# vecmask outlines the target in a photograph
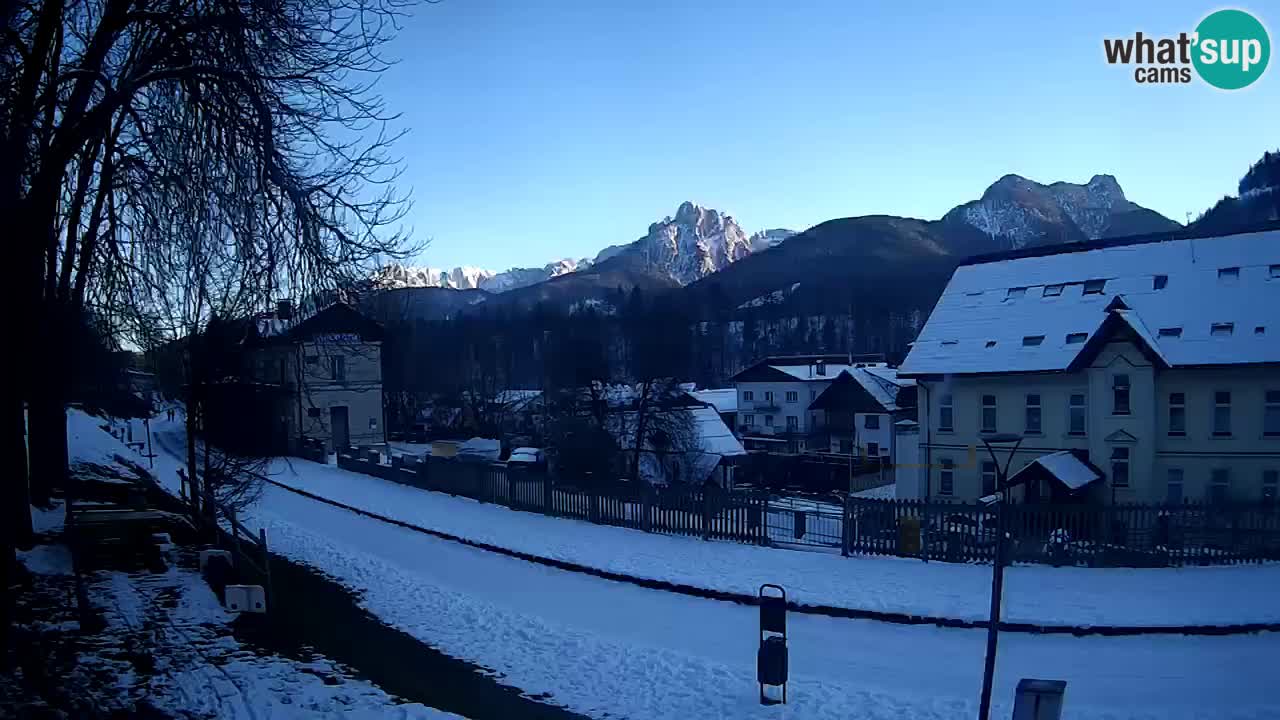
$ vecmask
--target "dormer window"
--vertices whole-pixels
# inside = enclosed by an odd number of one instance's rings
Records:
[[[941,344],[944,346],[953,346],[958,344],[958,340],[943,340]]]
[[[1097,294],[1103,294],[1105,288],[1106,280],[1089,280],[1084,283],[1082,294],[1086,295]]]
[[[1088,334],[1086,333],[1071,333],[1066,336],[1066,344],[1078,344],[1083,343],[1087,340]]]
[[[1045,285],[1043,292],[1043,297],[1055,297],[1060,296],[1063,292],[1065,285],[1061,284],[1056,284],[1054,285]]]
[[[1162,290],[1167,286],[1168,280],[1168,275],[1155,275],[1153,278],[1153,290]]]
[[[1238,267],[1226,267],[1218,269],[1218,278],[1220,282],[1231,283],[1238,281],[1240,272],[1240,268]]]
[[[1254,333],[1256,336],[1260,336],[1265,335],[1266,327],[1261,325],[1259,326],[1255,326]]]
[[[1162,338],[1179,338],[1182,333],[1182,327],[1167,327],[1158,329],[1158,336]]]
[[[988,349],[993,348],[997,345],[997,341],[993,340],[987,340],[984,347]]]
[[[1007,299],[1016,299],[1025,296],[1027,288],[1025,287],[1016,287],[1012,288],[1009,288],[1007,292]]]
[[[1030,347],[1039,346],[1043,343],[1045,335],[1036,335],[1034,336],[1024,336],[1021,344],[1025,347]]]
[[[1226,323],[1213,323],[1211,326],[1211,335],[1215,337],[1225,337],[1233,334],[1234,327],[1233,323],[1228,322]]]
[[[1280,264],[1271,264],[1269,267],[1269,277],[1273,279],[1280,279]]]

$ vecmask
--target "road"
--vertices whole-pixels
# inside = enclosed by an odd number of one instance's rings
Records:
[[[698,717],[967,718],[975,714],[985,639],[984,631],[911,626],[793,614],[789,621],[792,681],[789,706],[783,710],[759,708],[754,681],[757,615],[754,608],[672,594],[536,565],[392,526],[269,485],[245,521],[266,528],[274,551],[318,569],[361,594],[363,605],[379,619],[446,653],[494,669],[505,682],[586,715],[643,718]],[[1004,634],[1001,639],[996,686],[997,710],[1009,714],[1014,686],[1021,676],[1067,680],[1067,718],[1280,718],[1280,696],[1270,667],[1280,654],[1280,635],[1266,634],[1218,638],[1169,636],[1118,638]],[[182,446],[177,429],[159,431],[165,453]]]

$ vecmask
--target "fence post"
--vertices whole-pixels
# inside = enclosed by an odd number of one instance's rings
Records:
[[[270,560],[270,555],[267,543],[266,533],[264,528],[259,528],[259,540],[262,552],[263,563],[268,601],[268,613],[275,600],[273,590],[273,585]]]
[[[847,493],[843,495],[842,502],[841,527],[841,553],[843,557],[848,557],[850,553],[851,536],[850,529],[851,503],[850,497]]]
[[[652,487],[647,484],[641,489],[641,529],[645,532],[651,532],[651,509]]]
[[[701,491],[702,505],[701,509],[702,529],[702,538],[704,541],[710,539],[711,512],[710,493],[705,490]]]
[[[237,513],[233,507],[228,507],[226,513],[228,517],[232,539],[233,548],[236,559],[237,567],[239,567],[243,553],[240,542],[238,527]]]

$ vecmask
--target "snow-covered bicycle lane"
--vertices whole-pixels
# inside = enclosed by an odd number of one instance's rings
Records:
[[[792,685],[787,709],[764,709],[755,704],[754,665],[756,610],[735,604],[689,597],[554,569],[453,543],[337,508],[270,486],[247,519],[266,528],[275,551],[321,570],[361,594],[363,605],[378,618],[447,653],[494,669],[510,684],[587,715],[635,717],[959,718],[973,716],[985,638],[984,631],[901,625],[793,614],[790,620]],[[1280,655],[1280,635],[1273,633],[1226,637],[1155,636],[1126,638],[1045,636],[1006,633],[1001,638],[996,697],[1007,715],[1014,684],[1025,676],[1068,680],[1067,717],[1280,718],[1280,697],[1269,662]]]

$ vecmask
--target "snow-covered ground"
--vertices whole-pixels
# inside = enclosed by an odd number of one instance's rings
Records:
[[[227,624],[235,617],[223,609],[213,593],[194,570],[174,567],[163,573],[100,572],[91,575],[87,595],[106,623],[104,630],[79,636],[77,621],[41,622],[31,630],[46,633],[70,633],[64,641],[78,644],[73,668],[52,668],[79,696],[88,693],[102,711],[140,712],[143,707],[152,707],[176,717],[205,717],[232,720],[267,718],[393,718],[441,720],[458,717],[416,704],[401,702],[318,654],[302,660],[256,651],[237,642]],[[45,544],[20,554],[21,562],[44,583],[65,589],[50,591],[65,598],[72,571],[70,553],[63,544]]]
[[[745,594],[756,594],[760,583],[771,582],[787,586],[790,598],[802,603],[970,620],[985,620],[989,609],[990,567],[882,557],[841,557],[659,535],[516,511],[410,487],[297,459],[277,461],[273,469],[276,481],[385,516],[494,545],[628,575]],[[1103,569],[1024,566],[1009,568],[1006,574],[1006,621],[1089,626],[1163,626],[1280,622],[1280,564],[1254,566],[1142,569]],[[160,447],[181,449],[173,427],[157,430]],[[176,473],[158,472],[163,481],[176,485]]]
[[[492,668],[505,682],[587,715],[638,718],[972,718],[981,677],[985,632],[791,614],[789,621],[792,683],[786,708],[760,708],[754,677],[757,613],[749,607],[673,594],[526,563],[389,525],[270,486],[245,522],[265,527],[274,550],[320,569],[357,592],[372,614],[449,654]],[[783,583],[806,600],[838,587],[837,581],[864,588],[838,591],[838,598],[906,602],[963,609],[986,598],[973,587],[948,588],[970,568],[912,561],[848,559],[663,537],[519,513],[419,491],[292,459],[276,478],[391,515],[404,515],[451,532],[468,529],[502,545],[525,544],[551,555],[595,549],[591,557],[635,568],[697,574],[737,587],[791,573]],[[1023,676],[1067,680],[1066,718],[1280,718],[1272,661],[1280,652],[1280,634],[1222,637],[1070,637],[1004,633],[1001,640],[995,692],[997,717],[1008,717],[1014,684]],[[1268,595],[1255,606],[1237,602],[1230,607],[1254,618],[1279,586],[1268,568],[1222,569],[1260,571],[1262,580],[1216,569],[1171,572],[1162,592],[1156,574],[1065,569],[1070,580],[1051,581],[1055,568],[1024,576],[1020,567],[1010,573],[1009,614],[1032,615],[1037,602],[1057,616],[1104,614],[1099,600],[1112,593],[1120,606],[1138,599],[1136,587],[1146,582],[1145,603],[1158,618],[1197,612],[1193,606],[1256,591]],[[157,475],[172,488],[177,459],[157,459]],[[1054,597],[1071,583],[1092,586]],[[171,428],[162,448],[182,438]],[[1240,621],[1220,608],[1217,619]],[[1182,602],[1173,592],[1199,593]],[[971,569],[985,581],[987,570]]]

